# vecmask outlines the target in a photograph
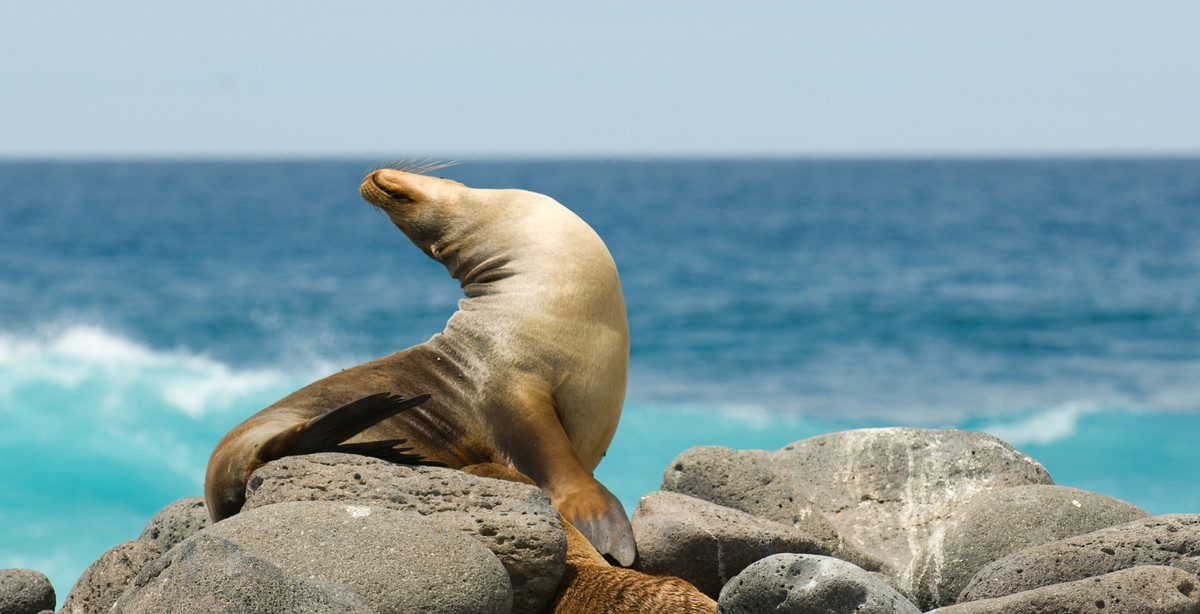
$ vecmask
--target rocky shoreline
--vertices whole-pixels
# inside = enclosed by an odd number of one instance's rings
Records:
[[[717,601],[719,612],[976,613],[1200,613],[1200,514],[1153,516],[1131,504],[1099,494],[1056,485],[1038,462],[991,435],[955,430],[888,428],[846,431],[802,440],[775,451],[698,447],[685,451],[665,469],[661,490],[643,496],[632,517],[640,554],[633,568],[646,574],[678,576]],[[243,513],[211,525],[200,497],[176,501],[152,518],[141,536],[108,550],[76,582],[59,610],[70,614],[154,612],[543,612],[552,606],[564,573],[567,546],[559,516],[538,488],[439,468],[399,466],[371,458],[338,453],[281,458],[253,475]],[[54,590],[42,574],[28,570],[1,570],[0,613],[38,614],[54,607]]]

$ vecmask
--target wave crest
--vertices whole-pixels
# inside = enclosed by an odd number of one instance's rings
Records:
[[[1012,422],[998,422],[985,425],[979,429],[1016,446],[1031,444],[1045,445],[1069,438],[1076,434],[1079,419],[1083,416],[1102,411],[1095,403],[1079,402],[1061,405],[1041,411]]]
[[[213,411],[228,410],[252,398],[260,404],[259,397],[266,393],[279,396],[315,375],[308,372],[299,377],[274,369],[237,369],[208,357],[181,350],[164,351],[156,350],[98,327],[75,325],[57,331],[28,336],[0,333],[0,397],[10,406],[33,398],[86,396],[76,399],[109,411],[157,403],[193,418],[199,418]]]

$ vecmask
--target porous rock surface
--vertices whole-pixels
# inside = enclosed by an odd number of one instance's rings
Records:
[[[48,578],[40,572],[26,569],[0,569],[0,614],[37,614],[54,608],[56,601],[55,592]]]
[[[1149,517],[1015,552],[983,567],[971,579],[959,597],[959,603],[1007,595],[1040,587],[1070,582],[1137,566],[1158,565],[1171,566],[1194,575],[1200,574],[1200,514],[1178,514]]]
[[[128,587],[131,582],[146,565],[163,555],[163,550],[152,542],[138,539],[125,542],[105,552],[90,566],[84,571],[64,600],[60,614],[97,614],[106,613]]]
[[[165,551],[212,523],[203,498],[196,496],[178,500],[166,506],[148,521],[139,539],[153,542]]]
[[[774,452],[698,446],[681,454],[665,471],[662,491],[645,496],[633,518],[641,571],[682,576],[719,598],[721,612],[742,612],[783,605],[786,612],[910,612],[948,602],[964,577],[979,568],[946,612],[1195,612],[1200,556],[1200,515],[1149,516],[1132,505],[1092,493],[1055,486],[1039,463],[989,435],[950,430],[894,428],[848,431],[802,440]],[[64,603],[63,612],[137,612],[399,611],[544,612],[562,586],[566,542],[562,525],[544,493],[530,485],[484,478],[446,469],[398,466],[359,455],[317,454],[271,462],[253,475],[244,512],[206,527],[198,497],[175,502],[150,521],[141,538],[109,550],[78,581]],[[614,569],[589,580],[580,575],[567,589],[603,611],[618,606],[605,597],[616,575],[633,573]]]
[[[1098,576],[1039,588],[999,597],[963,603],[933,610],[937,614],[1195,614],[1200,612],[1200,593],[1195,576],[1177,568],[1162,566],[1138,566]]]
[[[975,573],[987,564],[1012,552],[1147,517],[1149,513],[1129,503],[1102,495],[1070,487],[1049,485],[1028,485],[981,493],[964,506],[927,544],[914,574],[917,588],[916,604],[924,609],[951,605]]]
[[[305,580],[289,574],[278,567],[243,551],[229,541],[205,535],[200,535],[184,542],[144,568],[114,605],[111,614],[138,614],[152,612],[159,614],[274,614],[282,612],[303,612],[307,614],[370,614],[374,613],[359,596],[344,585]]]
[[[749,566],[729,582],[721,592],[717,612],[723,614],[759,614],[767,612],[782,614],[918,614],[920,610],[894,589],[867,571],[839,559],[816,555],[794,554],[778,554],[762,559]]]
[[[912,569],[925,545],[960,508],[981,492],[1031,484],[1053,484],[1049,474],[1038,462],[991,435],[964,431],[906,428],[884,428],[846,431],[801,440],[775,451],[737,450],[713,446],[691,448],[675,459],[664,473],[662,489],[682,493],[781,522],[797,524],[818,535],[825,526],[841,539],[835,557],[854,560],[841,552],[860,551],[881,561],[880,572],[909,598],[916,594]]]
[[[255,472],[250,480],[245,511],[286,501],[341,501],[390,509],[416,512],[445,526],[456,528],[487,546],[506,568],[513,591],[513,611],[518,614],[542,612],[550,603],[563,574],[566,556],[566,541],[559,516],[545,493],[534,485],[481,477],[445,468],[395,465],[375,458],[345,454],[324,453],[285,458],[269,463]]]
[[[829,554],[835,545],[806,533],[796,525],[779,523],[727,507],[677,493],[658,491],[642,496],[631,521],[638,548],[638,557],[633,568],[648,574],[675,576],[687,581],[704,593],[715,599],[726,582],[752,563],[775,553],[808,553]]]
[[[295,577],[342,584],[353,590],[378,614],[409,612],[440,612],[457,614],[507,612],[512,608],[512,590],[506,571],[494,555],[484,545],[458,531],[411,511],[401,511],[375,505],[312,501],[287,502],[246,510],[195,534],[225,539],[247,553],[275,565]]]

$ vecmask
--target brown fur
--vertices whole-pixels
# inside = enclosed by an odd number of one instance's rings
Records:
[[[652,576],[624,568],[612,567],[574,526],[564,520],[563,526],[567,541],[566,567],[553,605],[548,614],[711,614],[716,611],[716,602],[682,579],[672,577]],[[474,475],[530,484],[534,484],[532,480],[508,467],[492,463],[464,467],[463,471]]]
[[[568,541],[567,564],[551,613],[556,614],[643,614],[660,613],[683,614],[711,614],[716,611],[716,602],[682,579],[673,577],[651,576],[633,570],[610,566],[581,533],[565,521],[564,528]]]

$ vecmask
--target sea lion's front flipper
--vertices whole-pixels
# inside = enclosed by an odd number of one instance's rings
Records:
[[[333,450],[336,446],[376,424],[402,411],[415,407],[428,400],[431,395],[423,394],[408,399],[386,392],[375,394],[341,405],[305,422],[281,432],[264,443],[258,452],[258,461],[267,462],[290,455],[298,455]]]
[[[497,431],[499,446],[517,470],[530,478],[547,493],[563,518],[582,532],[600,553],[611,556],[622,566],[631,566],[636,556],[636,545],[629,519],[619,500],[593,477],[592,473],[583,467],[558,417],[558,413],[549,395],[526,390],[516,393],[521,395],[523,412],[508,412],[508,420],[492,425]]]
[[[595,548],[599,552],[610,556],[622,566],[627,567],[633,564],[636,554],[636,544],[629,519],[620,501],[600,483],[593,480],[595,487],[566,497],[559,506],[560,513],[582,533]]]

